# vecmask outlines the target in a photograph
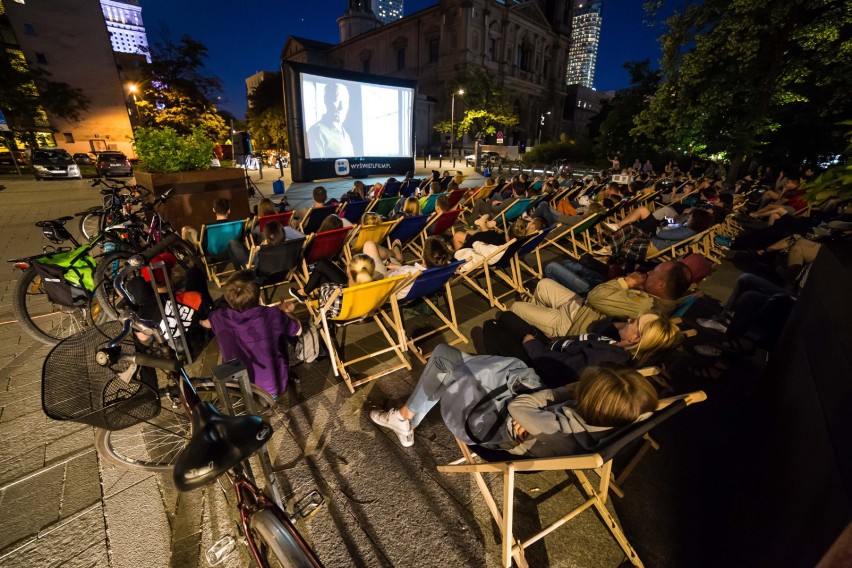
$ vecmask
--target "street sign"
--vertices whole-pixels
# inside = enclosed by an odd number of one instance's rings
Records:
[[[0,131],[10,131],[10,129],[4,116],[1,110],[0,112]]]
[[[503,131],[498,131],[496,134],[496,143],[499,144],[503,144],[504,140],[504,135]]]

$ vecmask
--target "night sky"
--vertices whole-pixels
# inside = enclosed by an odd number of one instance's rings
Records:
[[[244,79],[259,70],[278,70],[282,50],[289,34],[337,44],[339,38],[336,20],[348,6],[347,0],[249,0],[226,2],[222,0],[140,0],[149,42],[154,44],[166,33],[176,39],[185,33],[207,45],[210,55],[207,64],[210,72],[223,80],[224,91],[221,106],[239,117],[244,117],[246,104]],[[643,1],[635,0],[604,0],[603,25],[594,86],[601,91],[627,87],[629,80],[621,65],[626,61],[649,59],[656,65],[660,52],[656,39],[660,32],[644,25]],[[404,9],[407,15],[436,4],[438,0],[405,0]]]

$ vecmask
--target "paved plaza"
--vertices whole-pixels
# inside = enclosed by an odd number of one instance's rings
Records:
[[[327,359],[294,368],[296,377],[270,419],[276,432],[268,448],[290,504],[316,489],[325,499],[320,509],[299,526],[327,567],[370,566],[499,566],[496,528],[470,476],[438,474],[435,466],[461,457],[457,447],[436,411],[417,429],[415,446],[402,449],[394,434],[377,428],[368,419],[368,410],[403,401],[411,391],[421,368],[412,356],[413,370],[391,374],[349,393],[341,379],[334,377]],[[120,469],[103,462],[94,450],[92,427],[47,419],[41,410],[40,370],[49,348],[31,339],[15,321],[11,307],[11,294],[17,273],[8,265],[0,273],[0,475],[0,566],[12,568],[51,566],[132,568],[203,567],[205,550],[225,535],[237,536],[231,510],[219,484],[179,495],[168,476]],[[0,179],[0,228],[0,254],[4,259],[38,253],[46,241],[32,222],[69,214],[99,203],[100,197],[87,181],[40,182],[8,176]],[[676,459],[676,450],[690,447],[673,439],[644,461],[658,464],[642,464],[626,487],[628,496],[609,508],[626,515],[625,530],[649,566],[674,566],[670,552],[680,531],[698,520],[687,518],[661,520],[652,532],[638,513],[683,466]],[[588,511],[528,551],[531,566],[616,567],[626,561],[623,553],[593,512]],[[519,526],[531,534],[581,497],[571,478],[563,474],[520,476],[521,500],[516,504]],[[485,300],[460,286],[455,289],[458,317],[466,333],[494,313]],[[709,279],[705,287],[709,295],[723,298],[735,273],[727,267]],[[375,340],[378,334],[367,325],[346,338],[353,352]],[[214,343],[191,370],[206,374],[219,358]],[[312,183],[288,189],[289,202],[296,207],[309,200]],[[265,180],[252,173],[263,193],[270,193],[277,171],[264,170]],[[341,195],[352,183],[348,180],[325,184],[331,196]],[[239,548],[221,566],[247,566]],[[406,321],[429,325],[430,316],[406,314]],[[479,186],[482,177],[465,168],[471,175],[463,186]]]

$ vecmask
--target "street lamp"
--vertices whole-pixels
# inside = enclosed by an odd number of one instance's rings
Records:
[[[551,115],[551,111],[546,112],[540,115],[540,125],[538,137],[538,145],[542,144],[541,143],[541,138],[542,132],[545,122],[545,118],[547,115]]]
[[[134,122],[139,125],[138,109],[137,102],[137,98],[138,86],[135,84],[131,84],[128,86],[128,90],[131,94],[133,99],[134,105]]]
[[[452,92],[451,109],[451,132],[450,153],[453,158],[453,166],[455,169],[455,159],[453,145],[454,147],[454,139],[455,135],[454,126],[454,98],[456,94],[461,95],[465,94],[463,89],[459,89],[458,92]]]

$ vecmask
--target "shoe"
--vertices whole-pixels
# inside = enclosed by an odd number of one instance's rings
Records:
[[[611,232],[616,232],[620,230],[620,228],[616,223],[608,222],[604,222],[600,224],[605,228]]]
[[[599,256],[608,257],[612,255],[611,247],[606,246],[599,249],[591,251],[592,256]]]
[[[713,345],[697,345],[692,349],[698,354],[702,356],[709,357],[721,357],[724,353],[720,348]]]
[[[400,442],[403,447],[411,447],[414,442],[414,429],[411,425],[409,420],[403,418],[400,414],[398,409],[391,409],[387,411],[373,410],[370,413],[370,419],[379,426],[393,430],[399,438]]]
[[[291,287],[289,289],[289,293],[292,298],[301,303],[303,303],[307,300],[307,296],[304,295],[299,292],[297,288]]]
[[[712,364],[707,366],[688,366],[687,369],[692,375],[698,378],[710,380],[718,380],[724,377],[728,369],[727,365],[719,361],[717,361]]]
[[[733,239],[730,237],[722,235],[717,235],[714,239],[715,244],[721,247],[728,249],[731,247],[732,241]]]
[[[710,329],[723,333],[727,333],[728,326],[720,321],[716,318],[697,318],[696,323],[701,326]]]

